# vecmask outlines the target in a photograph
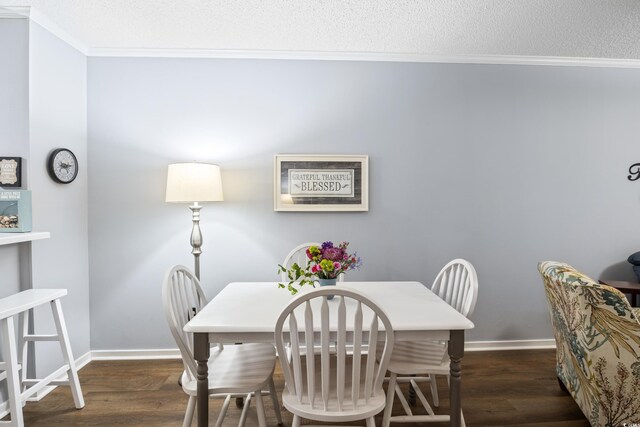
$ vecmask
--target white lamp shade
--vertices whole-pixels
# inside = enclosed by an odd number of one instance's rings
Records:
[[[180,202],[184,203],[199,202],[224,201],[223,195],[220,170],[219,166],[210,164],[196,163],[177,163],[168,165],[166,193],[166,202]]]

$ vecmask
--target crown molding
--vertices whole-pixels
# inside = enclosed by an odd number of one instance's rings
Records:
[[[593,58],[508,55],[439,55],[407,53],[302,51],[205,49],[181,48],[127,48],[89,47],[66,32],[33,7],[23,6],[0,6],[0,18],[14,18],[29,19],[47,30],[87,56],[92,57],[126,57],[149,58],[202,58],[225,59],[269,59],[292,60],[349,61],[426,63],[506,65],[571,66],[605,68],[640,68],[640,59]]]
[[[27,6],[0,6],[0,19],[29,19],[30,10],[31,8]]]
[[[563,57],[516,56],[498,55],[439,55],[400,53],[350,52],[279,51],[257,50],[192,49],[127,48],[89,48],[87,56],[96,57],[131,57],[154,58],[205,58],[228,59],[269,59],[302,60],[355,61],[388,62],[445,63],[503,65],[533,65],[556,66],[572,66],[622,68],[640,68],[640,60],[630,59],[618,59]]]
[[[37,24],[52,34],[71,46],[85,55],[88,55],[88,49],[86,45],[69,34],[34,7],[24,6],[0,6],[0,18],[11,19],[28,19],[32,22]]]

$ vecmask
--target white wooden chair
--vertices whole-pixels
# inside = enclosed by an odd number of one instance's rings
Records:
[[[435,375],[445,375],[449,381],[449,359],[447,341],[433,341],[431,342],[398,342],[394,349],[388,369],[390,373],[387,395],[387,405],[383,419],[383,427],[388,427],[391,422],[410,422],[445,421],[449,420],[449,415],[436,415],[423,394],[420,390],[418,383],[429,382],[434,406],[439,406],[439,402],[436,379]],[[462,314],[468,317],[473,313],[477,299],[478,283],[476,271],[471,263],[462,259],[455,259],[446,264],[436,277],[431,289],[437,295]],[[414,415],[398,384],[408,382],[428,414],[426,415]],[[390,417],[394,399],[394,389],[401,403],[406,415]],[[420,378],[419,374],[428,374]]]
[[[259,426],[266,427],[266,420],[262,398],[262,391],[269,389],[278,422],[282,424],[280,409],[272,377],[274,371],[276,358],[275,349],[272,344],[244,344],[227,346],[218,345],[215,349],[212,348],[209,363],[209,396],[226,398],[216,423],[216,427],[221,426],[232,397],[244,397],[245,401],[239,424],[243,427],[252,396],[255,396]],[[181,378],[182,389],[189,397],[183,427],[191,426],[196,402],[197,386],[196,363],[193,357],[193,340],[191,335],[183,331],[184,326],[206,304],[207,300],[198,280],[192,272],[185,267],[178,265],[169,270],[164,278],[162,293],[165,315],[172,334],[179,348],[185,368]]]
[[[321,243],[312,242],[304,243],[297,246],[290,251],[285,258],[281,265],[288,269],[295,263],[302,267],[306,266],[309,260],[306,254],[306,250],[311,246],[316,246],[320,247],[323,245]],[[289,279],[286,277],[285,273],[281,273],[281,281],[286,283]],[[338,282],[344,282],[344,274],[338,275]]]
[[[325,422],[347,422],[365,419],[367,427],[375,427],[374,416],[384,409],[386,400],[382,386],[394,343],[394,335],[391,323],[385,313],[372,301],[360,292],[344,287],[330,289],[322,288],[299,294],[282,312],[276,323],[275,340],[279,354],[285,354],[285,346],[291,346],[291,358],[279,358],[286,384],[282,397],[284,407],[294,414],[292,427],[300,426],[301,418]],[[317,336],[322,345],[318,364],[313,352],[313,342]],[[333,354],[328,350],[330,341],[337,342],[337,352]],[[353,346],[353,356],[347,356],[346,348],[348,344]],[[378,346],[382,348],[379,364],[375,357]],[[332,301],[326,300],[328,295],[336,295]],[[363,346],[368,346],[369,352],[363,351]]]

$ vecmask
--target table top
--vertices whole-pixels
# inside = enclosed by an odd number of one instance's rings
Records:
[[[640,283],[636,282],[625,281],[609,280],[605,279],[603,280],[599,280],[599,283],[615,288],[621,291],[632,292],[640,292]]]
[[[272,340],[276,321],[284,307],[294,298],[284,289],[279,289],[276,282],[235,282],[229,284],[198,313],[185,327],[185,331],[195,333],[209,333],[213,338],[223,341],[238,339],[261,341]],[[465,330],[474,328],[474,324],[419,282],[397,282],[342,282],[336,286],[352,288],[364,293],[386,313],[392,323],[397,338],[412,339],[426,338],[425,334],[434,339],[447,339],[450,330]],[[330,309],[337,308],[339,298],[329,301]],[[300,292],[308,292],[312,287],[306,287]]]

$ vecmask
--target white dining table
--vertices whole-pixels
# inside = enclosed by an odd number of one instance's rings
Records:
[[[274,334],[276,321],[281,312],[293,298],[287,290],[278,288],[277,282],[234,282],[229,284],[186,324],[183,330],[194,334],[194,357],[197,363],[197,419],[199,427],[208,426],[208,361],[210,354],[210,343],[234,343],[275,342]],[[407,281],[388,281],[384,282],[342,282],[337,285],[352,288],[364,293],[385,312],[393,325],[396,341],[449,340],[448,350],[450,358],[450,426],[459,427],[461,420],[461,362],[464,352],[464,331],[474,328],[474,324],[419,282]],[[337,306],[337,298],[330,302]]]

